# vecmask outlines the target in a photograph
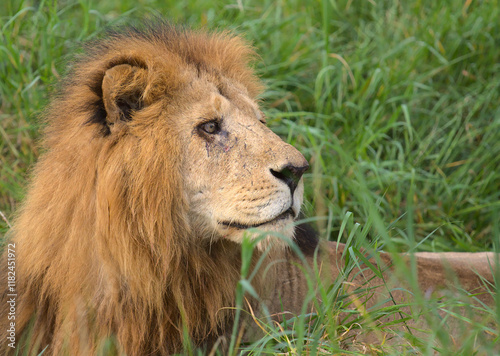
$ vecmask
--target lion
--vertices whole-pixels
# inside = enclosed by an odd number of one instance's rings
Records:
[[[43,351],[45,355],[95,355],[102,350],[104,340],[114,338],[121,355],[164,355],[183,351],[187,337],[194,345],[209,350],[230,335],[234,323],[235,289],[241,277],[241,244],[246,237],[258,242],[252,265],[263,255],[270,268],[252,280],[256,292],[268,302],[267,311],[272,315],[284,310],[300,314],[308,287],[300,264],[312,266],[318,261],[324,265],[323,272],[333,280],[341,273],[344,245],[319,241],[310,227],[294,223],[299,219],[304,190],[302,175],[308,168],[308,162],[298,150],[283,141],[266,126],[266,119],[257,101],[263,85],[250,65],[256,58],[253,48],[240,37],[227,32],[212,33],[188,30],[163,22],[156,24],[110,30],[105,37],[87,44],[85,53],[77,60],[45,112],[44,151],[34,169],[26,198],[10,232],[8,246],[15,250],[15,342],[28,338],[22,347],[31,354]],[[446,284],[446,272],[451,266],[467,289],[491,299],[481,279],[494,281],[488,262],[493,260],[492,253],[455,255],[415,254],[423,291]],[[8,303],[14,291],[5,289],[2,294],[1,324],[2,340],[9,338]],[[287,239],[299,246],[301,258],[288,246]],[[378,263],[391,264],[390,256],[382,253]],[[5,251],[2,262],[4,271],[11,256]],[[364,280],[369,273],[358,273],[356,281]],[[11,352],[12,348],[2,345],[4,351]],[[267,231],[263,239],[257,231]]]

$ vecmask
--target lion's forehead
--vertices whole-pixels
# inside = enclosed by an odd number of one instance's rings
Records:
[[[205,118],[226,116],[232,112],[236,111],[258,121],[264,121],[264,116],[257,102],[249,96],[249,93],[243,85],[237,81],[220,76],[215,77],[207,74],[198,77],[186,87],[189,89],[187,94],[189,97],[189,91],[193,91],[192,99],[201,105],[200,110],[204,111],[203,115]]]

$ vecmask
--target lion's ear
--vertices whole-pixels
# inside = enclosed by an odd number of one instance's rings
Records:
[[[108,69],[105,73],[102,83],[102,89],[103,101],[107,116],[106,118],[108,125],[114,125],[123,121],[130,121],[134,112],[143,108],[144,104],[144,91],[147,85],[147,69],[127,64],[120,64]]]

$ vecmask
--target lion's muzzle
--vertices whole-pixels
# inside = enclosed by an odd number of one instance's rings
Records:
[[[300,166],[294,166],[296,165],[289,164],[284,167],[279,171],[276,171],[272,169],[270,170],[272,175],[285,183],[290,188],[291,194],[294,194],[296,188],[304,172],[310,167],[306,160],[306,163]]]

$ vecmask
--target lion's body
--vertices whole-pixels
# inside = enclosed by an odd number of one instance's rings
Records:
[[[301,175],[308,163],[295,149],[283,142],[262,124],[263,118],[255,101],[261,85],[247,65],[254,53],[243,41],[226,34],[210,35],[179,30],[167,25],[141,30],[129,29],[90,45],[87,56],[78,61],[59,94],[46,111],[45,152],[37,163],[27,197],[10,234],[16,249],[17,301],[16,333],[18,341],[31,323],[30,349],[37,352],[48,346],[46,354],[92,355],[97,352],[106,338],[115,337],[121,351],[129,355],[168,354],[182,350],[186,332],[196,345],[208,347],[232,330],[234,291],[240,275],[240,242],[244,231],[251,227],[261,227],[293,237],[293,220],[297,217],[302,199]],[[302,276],[294,275],[294,291],[285,282],[277,289],[280,294],[290,295],[290,309],[298,312],[303,301],[305,282]],[[254,281],[257,292],[268,296],[275,288],[272,272],[263,284],[257,275]],[[314,238],[306,236],[300,244],[310,260],[316,244]],[[1,314],[2,341],[5,337],[7,308],[3,292]],[[267,258],[280,258],[290,253],[278,245]],[[284,274],[297,273],[297,267],[286,263]],[[278,243],[270,237],[259,248]],[[279,312],[281,306],[270,306]]]

